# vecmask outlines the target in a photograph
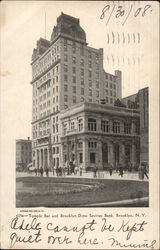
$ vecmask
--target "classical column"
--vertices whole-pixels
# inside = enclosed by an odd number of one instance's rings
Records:
[[[39,150],[36,150],[36,158],[35,156],[36,161],[36,165],[35,165],[38,170],[39,168]]]
[[[123,134],[124,134],[124,121],[120,121],[120,133]]]
[[[102,162],[102,143],[99,139],[97,142],[97,147],[96,158],[96,162],[97,166],[99,169],[103,169]]]
[[[134,168],[137,162],[136,151],[136,145],[133,143],[132,142],[131,149],[131,158],[132,168]]]
[[[75,151],[74,149],[75,153],[75,156],[76,166],[78,162],[78,154],[77,156],[78,151],[77,153],[78,141],[76,137],[75,142],[75,149],[74,147]]]
[[[113,133],[113,120],[111,118],[109,121],[109,132],[112,133]]]
[[[87,162],[89,162],[88,155],[88,140],[83,140],[83,168],[86,169],[87,168],[89,163]]]
[[[61,166],[63,167],[65,165],[64,154],[64,142],[61,143],[60,152]]]
[[[48,159],[47,160],[49,169],[51,166],[52,168],[51,163],[51,158],[50,160],[51,156],[51,152],[49,151],[52,149],[47,149],[47,155]]]
[[[67,161],[69,162],[70,161],[69,148],[69,140],[67,136],[67,141],[66,145],[67,149]]]
[[[112,165],[113,167],[114,165],[114,155],[113,146],[113,142],[109,141],[108,144],[108,163]]]
[[[37,151],[35,150],[33,151],[32,151],[32,155],[34,163],[34,167],[37,168]],[[34,154],[34,158],[33,156],[33,152],[36,152]]]
[[[45,152],[45,167],[48,167],[48,151],[46,147]]]
[[[125,147],[124,143],[120,143],[120,162],[123,166],[125,163]]]
[[[46,167],[46,152],[44,148],[43,150],[43,169],[47,168]]]
[[[44,165],[43,158],[43,149],[41,149],[41,165],[42,169],[44,166],[43,163]]]
[[[37,150],[39,151],[39,167],[40,169],[42,165],[41,158],[41,150]]]

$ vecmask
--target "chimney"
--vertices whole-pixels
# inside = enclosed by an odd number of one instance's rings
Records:
[[[30,140],[30,137],[27,137],[28,140]]]

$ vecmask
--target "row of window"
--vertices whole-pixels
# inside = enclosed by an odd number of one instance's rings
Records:
[[[55,154],[59,154],[59,147],[53,147],[52,149],[54,150],[52,151],[54,155]]]
[[[50,125],[50,120],[47,120],[39,123],[39,128],[45,127]]]
[[[88,118],[88,131],[97,131],[97,126],[96,119],[92,118]],[[101,128],[102,132],[106,133],[109,132],[110,127],[109,122],[110,121],[102,120],[101,123]],[[121,125],[119,121],[113,121],[112,128],[113,133],[120,133],[121,131]],[[132,126],[130,122],[124,122],[124,133],[127,134],[131,134],[131,126]],[[78,131],[82,131],[83,129],[83,121],[81,118],[78,122]],[[70,126],[69,130],[71,130],[71,131],[75,129],[75,123],[73,120],[70,124]],[[63,127],[63,131],[64,135],[66,134],[67,130],[67,124],[64,124]]]
[[[95,119],[89,118],[88,121],[88,131],[95,131],[97,130],[97,126],[96,121]],[[113,133],[119,133],[122,131],[120,131],[121,129],[120,122],[116,121],[113,121],[112,128]],[[103,121],[102,119],[101,124],[101,129],[104,133],[109,132],[109,121]],[[124,133],[127,134],[131,134],[131,123],[127,122],[124,122]]]
[[[67,87],[66,88],[67,84],[66,82],[68,82],[68,75],[64,75],[64,80],[65,82],[64,86],[64,90],[67,91],[66,89]],[[82,76],[80,80],[81,85],[84,85],[84,79]],[[76,83],[76,78],[74,75],[72,78],[72,83]],[[91,79],[87,82],[89,83],[88,86],[91,87],[92,87],[92,80]],[[98,90],[99,88],[99,81],[96,81],[96,86],[95,86]]]
[[[72,96],[72,102],[75,104],[77,101],[77,97],[76,96]],[[64,95],[64,102],[67,103],[68,101],[68,95]]]
[[[53,113],[60,111],[59,110],[59,106],[58,105],[55,107],[53,107]]]
[[[95,152],[91,152],[90,155],[90,163],[92,164],[96,163],[96,153]],[[81,164],[83,163],[83,154],[81,151],[78,155],[80,165]],[[64,162],[67,162],[67,156],[68,155],[64,154]],[[72,156],[72,160],[73,162],[75,157],[73,154]]]
[[[58,133],[58,124],[54,124],[56,125],[53,125],[53,133]]]
[[[65,103],[68,102],[68,95],[64,95],[64,101]],[[76,96],[71,97],[73,98],[73,103],[76,103],[77,98],[76,97]],[[81,88],[81,90],[80,94],[83,95],[84,95],[84,88]],[[76,87],[73,86],[73,93],[76,94]],[[96,91],[96,98],[99,98],[99,91]],[[92,91],[93,90],[89,89],[89,96],[92,96]],[[92,99],[89,99],[89,102],[92,102]],[[84,97],[83,99],[80,101],[84,101]],[[95,100],[98,102],[99,104],[99,100]]]
[[[83,67],[84,67],[85,63],[84,64],[84,59],[80,59],[80,66]],[[66,64],[64,64],[64,72],[68,72],[68,65]],[[96,62],[95,66],[95,70],[99,71],[99,63]],[[88,66],[91,70],[92,68],[92,61],[88,61]],[[76,57],[72,57],[72,63],[75,64],[76,64]],[[76,66],[72,67],[72,73],[74,73],[75,75],[76,71],[76,67],[74,67]],[[68,55],[65,55],[64,60],[66,62],[68,62]],[[58,73],[58,70],[57,71]]]
[[[58,96],[54,97],[53,98],[53,103],[54,105],[57,101],[58,103]]]
[[[110,89],[112,89],[116,90],[116,84],[112,83],[109,84],[107,81],[105,87],[106,85],[106,88],[110,87]]]
[[[51,60],[52,58],[52,63],[56,62],[59,58],[59,45],[58,45],[52,49],[51,53],[50,53],[46,56],[45,56],[43,60],[39,61],[37,64],[32,67],[33,77],[33,79],[39,74],[43,72],[48,69],[51,65]]]
[[[84,45],[77,43],[74,41],[72,41],[72,44],[68,44],[68,42],[66,38],[64,41],[64,51],[68,52],[66,51],[68,51],[68,47],[69,45],[72,49],[72,52],[75,53],[76,53],[76,48],[79,48],[80,45],[80,55],[83,56],[84,56]],[[88,58],[91,59],[92,57],[92,52],[90,51],[88,51]],[[97,53],[96,52],[95,57],[96,61],[100,60],[99,59],[99,54]]]
[[[79,132],[83,130],[83,121],[84,120],[80,119],[78,121],[78,130]],[[75,128],[75,123],[73,120],[70,124],[70,126],[69,130],[74,130]],[[67,124],[63,124],[63,134],[65,135],[67,131]]]
[[[50,114],[51,112],[50,108],[49,110],[45,111],[42,113],[40,113],[39,118],[42,118]]]
[[[21,147],[19,147],[19,150],[30,150],[31,146],[31,144],[27,145],[21,145]]]
[[[116,76],[111,75],[107,73],[105,75],[105,79],[108,80],[108,78],[111,82],[112,81],[116,82]]]
[[[40,111],[43,109],[50,107],[51,102],[50,101],[49,99],[48,101],[40,105],[39,108]]]
[[[48,134],[50,133],[50,129],[48,127],[48,129],[41,131],[39,131],[39,136],[49,135]]]
[[[48,54],[44,59],[40,61],[36,64],[32,66],[32,71],[33,79],[39,74],[46,70],[49,65],[51,65],[51,54]]]
[[[84,77],[84,70],[82,67],[80,70],[80,76],[83,77]],[[88,70],[88,78],[92,78],[92,71],[90,70]],[[68,75],[66,74],[64,74],[64,81],[68,81]],[[72,77],[72,81],[76,83],[76,77],[74,74]],[[95,72],[96,74],[96,78],[99,79],[99,72]],[[76,69],[74,66],[73,69],[74,69],[72,73],[75,74],[76,74]],[[58,81],[58,75],[54,81],[54,84],[57,80]]]
[[[114,91],[115,92],[112,91],[108,92],[110,91],[106,90],[106,95],[108,96],[110,92],[110,96],[116,97],[116,92]]]
[[[43,94],[44,95],[39,96],[39,102],[40,102],[47,99],[48,98],[49,98],[51,93],[50,92],[49,90],[48,92]]]

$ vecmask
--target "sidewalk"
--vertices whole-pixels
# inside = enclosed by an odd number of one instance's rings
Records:
[[[150,180],[145,177],[145,179],[144,180],[140,180],[138,174],[138,172],[131,173],[129,172],[124,172],[124,173],[123,177],[120,177],[118,172],[113,172],[112,176],[109,175],[109,172],[103,171],[98,171],[97,176],[98,177],[93,177],[93,172],[83,172],[81,177],[78,172],[77,175],[69,175],[61,176],[59,177],[72,178],[89,178],[104,179],[127,180],[145,181],[146,181]],[[17,179],[19,177],[27,177],[31,176],[34,177],[35,175],[35,173],[29,173],[17,172],[16,175]],[[50,172],[49,172],[49,176],[47,177],[55,177],[57,176],[52,174],[54,173]],[[44,178],[46,177],[45,172],[43,176]]]

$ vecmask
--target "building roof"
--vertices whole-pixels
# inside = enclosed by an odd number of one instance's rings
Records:
[[[88,112],[102,114],[109,114],[126,116],[130,116],[139,117],[139,110],[137,109],[135,110],[124,107],[110,106],[112,105],[103,104],[89,103],[85,102],[83,103],[79,103],[66,109],[61,111],[61,119],[62,119],[66,117],[70,116],[83,112]]]
[[[16,139],[16,143],[31,143],[31,142],[30,138],[26,139]]]
[[[53,31],[51,37],[51,41],[55,39],[58,35],[62,34],[66,34],[66,35],[71,37],[75,39],[79,39],[85,42],[86,42],[86,36],[85,32],[81,27],[79,21],[79,19],[69,15],[65,14],[62,11],[61,14],[57,19],[57,24],[58,25],[54,26]]]

